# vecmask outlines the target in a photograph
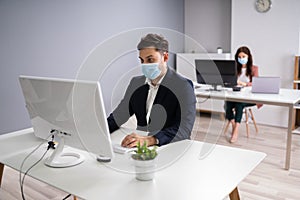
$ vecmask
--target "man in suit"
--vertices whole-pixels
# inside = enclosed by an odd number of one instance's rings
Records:
[[[149,132],[148,136],[142,136],[135,133],[131,133],[124,138],[121,145],[125,147],[135,147],[139,141],[142,145],[145,141],[148,146],[155,145],[161,146],[176,141],[186,139],[190,139],[190,137],[194,122],[196,113],[195,105],[196,101],[192,82],[178,74],[166,65],[169,57],[168,50],[168,42],[163,36],[155,34],[149,34],[142,38],[137,47],[139,51],[139,55],[143,76],[139,76],[132,78],[123,98],[120,103],[107,119],[109,127],[111,133],[116,130],[132,116],[135,114],[137,121],[137,129]]]

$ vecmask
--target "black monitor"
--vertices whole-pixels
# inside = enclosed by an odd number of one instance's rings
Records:
[[[217,86],[227,87],[231,87],[231,88],[236,85],[237,85],[237,73],[235,60],[204,60],[196,59],[195,61],[197,82],[201,84],[206,84],[211,85],[213,86],[213,90],[217,90]]]

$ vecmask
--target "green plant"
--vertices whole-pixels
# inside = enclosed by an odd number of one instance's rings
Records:
[[[133,159],[138,160],[150,160],[154,159],[157,155],[157,150],[156,152],[157,146],[152,147],[154,148],[149,148],[148,149],[147,144],[145,141],[142,146],[138,141],[137,148],[134,152],[135,152],[132,156]]]

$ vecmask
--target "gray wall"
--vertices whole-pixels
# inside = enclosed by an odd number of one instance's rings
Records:
[[[184,29],[186,34],[196,40],[204,48],[198,48],[198,46],[191,42],[185,44],[185,52],[190,53],[193,51],[202,53],[206,51],[210,53],[216,52],[216,48],[219,46],[223,47],[224,52],[228,52],[234,54],[239,46],[244,45],[248,46],[252,51],[254,59],[254,64],[259,66],[259,74],[263,76],[281,76],[281,87],[286,88],[292,88],[293,77],[294,59],[295,54],[300,54],[300,20],[300,13],[298,9],[300,6],[300,0],[275,0],[270,11],[266,13],[258,13],[255,9],[255,0],[185,0],[185,12]],[[287,109],[275,106],[264,105],[260,110],[254,109],[256,121],[261,124],[271,125],[285,127],[287,126],[288,115]]]
[[[234,53],[239,46],[246,45],[252,50],[254,60],[254,64],[259,65],[259,74],[263,76],[281,76],[281,87],[286,88],[292,88],[294,64],[294,56],[300,53],[299,51],[300,11],[299,13],[300,1],[298,0],[274,0],[270,11],[266,13],[258,13],[254,7],[254,1],[244,0],[232,0],[232,52]],[[287,109],[274,106],[269,106],[265,105],[260,109],[255,111],[255,117],[257,122],[276,126],[282,126],[286,127],[288,118]]]
[[[185,48],[185,52],[188,53],[196,52],[197,53],[215,53],[217,48],[218,47],[222,47],[224,53],[230,53],[231,47],[230,48],[231,30],[231,0],[185,0],[185,13],[184,28],[185,34],[195,40],[201,47],[191,40],[186,40]]]
[[[30,122],[24,105],[24,101],[18,81],[18,75],[29,75],[68,78],[75,78],[78,70],[80,66],[89,53],[95,46],[113,36],[125,31],[136,28],[149,27],[161,27],[183,32],[184,8],[184,0],[153,0],[149,2],[148,0],[114,0],[110,1],[104,0],[57,0],[53,1],[27,0],[0,0],[0,7],[0,91],[0,134],[24,128],[30,127]],[[137,63],[136,54],[133,53],[133,64]],[[109,81],[115,81],[108,78],[108,82],[104,83],[106,88],[110,86]],[[137,42],[141,38],[136,38]]]

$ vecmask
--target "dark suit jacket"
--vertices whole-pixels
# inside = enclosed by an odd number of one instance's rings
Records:
[[[159,145],[163,145],[172,142],[185,139],[189,139],[190,137],[194,122],[196,113],[195,105],[196,101],[192,82],[181,76],[169,68],[159,87],[157,94],[154,101],[150,115],[149,124],[147,124],[146,115],[146,103],[148,94],[149,86],[145,81],[146,80],[144,76],[135,77],[131,80],[129,85],[123,98],[118,106],[108,118],[108,124],[111,133],[116,130],[134,114],[135,114],[137,121],[137,127],[139,130],[150,131],[149,135],[154,135],[159,141]]]

